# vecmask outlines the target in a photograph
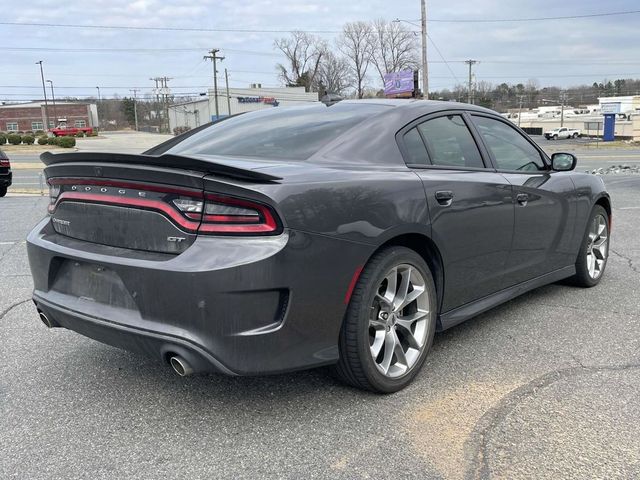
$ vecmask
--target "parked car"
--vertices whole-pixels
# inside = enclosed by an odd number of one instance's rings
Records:
[[[75,136],[81,132],[86,135],[93,134],[93,127],[69,127],[65,125],[58,125],[60,126],[50,129],[49,131],[52,135],[57,137],[62,136]]]
[[[544,134],[545,138],[549,140],[553,140],[573,138],[577,138],[581,135],[581,131],[577,129],[571,129],[564,127],[558,128],[547,131]]]
[[[50,190],[49,214],[28,234],[27,249],[35,286],[33,300],[46,326],[67,328],[106,343],[147,354],[170,365],[179,375],[211,371],[235,375],[265,374],[330,365],[347,384],[378,392],[394,392],[406,386],[420,370],[435,334],[532,289],[569,277],[578,285],[591,288],[601,280],[608,257],[611,202],[600,177],[574,172],[576,157],[558,152],[549,157],[522,131],[490,110],[458,103],[402,100],[344,101],[328,106],[317,104],[247,113],[187,132],[139,155],[108,153],[46,153],[41,156]]]
[[[7,155],[0,149],[0,197],[4,197],[6,195],[8,188],[12,183],[12,174],[10,161]]]

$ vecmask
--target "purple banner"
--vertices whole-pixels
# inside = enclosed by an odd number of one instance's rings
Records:
[[[414,76],[413,71],[409,70],[404,71],[388,73],[384,75],[384,95],[392,95],[410,92],[414,91]]]

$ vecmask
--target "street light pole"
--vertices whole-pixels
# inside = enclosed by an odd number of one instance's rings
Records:
[[[423,97],[426,101],[429,97],[428,84],[428,74],[427,51],[427,34],[426,11],[426,0],[421,0],[421,23],[422,45],[422,64],[423,76],[422,81]]]
[[[56,123],[57,124],[58,119],[57,114],[56,103],[55,99],[53,82],[50,80],[46,80],[50,85],[52,98],[53,106],[54,123],[54,127]]]
[[[41,60],[35,63],[40,65],[41,78],[45,104],[45,113],[44,117],[45,123],[45,130],[49,129],[48,103],[47,99],[45,83],[43,71],[43,65],[42,67],[43,61]]]

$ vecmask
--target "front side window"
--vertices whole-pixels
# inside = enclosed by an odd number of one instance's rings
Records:
[[[516,171],[536,171],[545,170],[545,165],[540,153],[525,137],[516,130],[508,125],[498,120],[486,117],[473,115],[473,119],[476,126],[488,148],[493,155],[498,169]]]
[[[484,167],[483,161],[477,146],[461,115],[448,115],[425,121],[417,127],[425,140],[431,161],[433,165],[480,168]]]
[[[18,123],[16,122],[7,122],[6,125],[6,130],[9,131],[18,131]]]

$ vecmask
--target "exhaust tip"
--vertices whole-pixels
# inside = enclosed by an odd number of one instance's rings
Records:
[[[194,373],[193,369],[185,359],[179,356],[172,356],[169,360],[170,365],[177,374],[182,377],[188,376]]]
[[[52,328],[53,326],[52,322],[49,319],[45,313],[41,311],[39,311],[39,315],[40,319],[44,325],[48,328]]]

